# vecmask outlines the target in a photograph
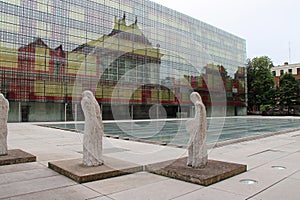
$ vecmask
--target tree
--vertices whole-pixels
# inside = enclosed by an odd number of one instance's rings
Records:
[[[283,109],[283,107],[286,107],[288,108],[288,113],[290,113],[290,110],[293,105],[295,105],[298,98],[299,92],[299,80],[296,79],[293,75],[289,73],[285,73],[280,79],[279,82],[278,93],[280,98],[279,99],[279,103]]]
[[[274,88],[275,90],[275,81],[273,76],[270,70],[273,65],[271,59],[266,56],[261,56],[263,57],[256,57],[251,60],[249,59],[248,58],[246,66],[247,70],[247,76],[248,98],[248,109],[251,110],[255,106],[259,109],[261,105],[272,104],[274,103],[275,95]]]

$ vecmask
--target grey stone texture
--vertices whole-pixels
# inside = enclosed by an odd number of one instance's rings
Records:
[[[7,133],[8,135],[7,122],[8,116],[9,104],[8,100],[0,93],[0,156],[7,155],[8,151],[7,142]]]
[[[195,168],[202,168],[206,166],[207,164],[208,159],[206,142],[207,128],[206,110],[201,97],[197,92],[193,92],[190,96],[191,101],[194,103],[195,107],[195,118],[191,119],[186,122],[186,128],[188,133],[190,133],[190,138],[188,144],[188,156],[187,165],[192,167]]]
[[[103,164],[102,147],[102,140],[104,129],[101,113],[100,107],[94,96],[92,92],[87,90],[83,92],[82,97],[81,105],[84,113],[85,119],[85,124],[83,142],[83,165],[88,166],[98,166]]]

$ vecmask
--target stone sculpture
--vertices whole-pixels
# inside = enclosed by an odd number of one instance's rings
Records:
[[[188,145],[188,156],[187,165],[192,167],[195,168],[204,168],[207,164],[208,159],[207,152],[206,139],[207,125],[206,112],[205,105],[203,104],[201,96],[196,92],[193,92],[190,96],[191,101],[192,101],[195,106],[195,117],[192,119],[187,121],[186,124],[186,128],[188,133],[190,133],[190,137]]]
[[[8,132],[7,125],[8,116],[9,104],[8,100],[0,93],[0,156],[5,155],[7,155],[8,151],[7,144],[7,136]]]
[[[85,124],[83,140],[83,166],[98,166],[103,164],[102,147],[102,140],[104,129],[102,121],[101,111],[99,105],[94,96],[92,92],[87,90],[83,92],[82,96],[83,96],[81,104],[85,118]]]

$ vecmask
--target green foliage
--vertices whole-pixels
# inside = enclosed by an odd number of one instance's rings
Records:
[[[272,107],[272,105],[268,104],[266,105],[261,105],[260,107],[260,111],[262,111],[262,112],[270,110]]]
[[[275,85],[275,81],[270,69],[273,65],[271,59],[266,56],[261,56],[263,57],[258,57],[251,59],[253,60],[248,59],[247,62],[247,76],[248,98],[248,104],[250,111],[254,105],[260,108],[260,105],[270,104],[274,103],[275,99],[274,89]]]
[[[283,107],[287,107],[289,111],[291,107],[296,104],[299,94],[299,85],[300,87],[299,81],[293,75],[289,73],[286,73],[280,78],[279,83],[278,92],[279,100],[279,104]]]

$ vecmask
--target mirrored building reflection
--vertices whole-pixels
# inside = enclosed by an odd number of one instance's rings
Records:
[[[102,109],[104,119],[135,119],[193,117],[193,106],[188,98],[192,91],[200,92],[210,116],[237,115],[246,115],[245,61],[246,57],[246,43],[244,39],[178,12],[147,0],[65,0],[0,0],[0,90],[10,102],[9,121],[49,121],[82,120],[83,116],[80,106],[81,95],[84,90],[91,90],[94,94]]]

